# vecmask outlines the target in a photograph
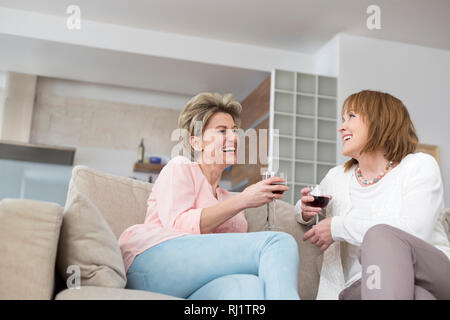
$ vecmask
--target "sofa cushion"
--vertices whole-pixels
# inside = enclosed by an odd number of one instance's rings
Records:
[[[59,293],[55,298],[57,300],[183,300],[178,298],[166,295],[140,290],[123,289],[88,286],[89,287],[82,287],[79,289],[71,288],[73,289],[67,289]]]
[[[74,279],[71,274],[75,275],[74,271],[80,271],[80,282],[81,286],[96,286],[124,288],[126,283],[126,276],[123,262],[120,250],[115,236],[109,227],[107,223],[95,205],[87,198],[87,197],[73,189],[67,201],[62,225],[57,258],[57,266],[59,273],[66,282],[69,277],[71,281]],[[72,266],[78,266],[80,269],[68,269]]]
[[[73,169],[72,178],[69,185],[68,200],[75,191],[84,195],[96,206],[107,222],[117,239],[118,239],[123,231],[130,226],[136,224],[143,223],[145,218],[147,207],[147,201],[152,188],[152,184],[137,180],[112,175],[105,173],[83,166],[77,166]]]
[[[51,299],[53,294],[55,261],[63,213],[63,208],[53,203],[29,200],[3,199],[0,203],[0,299]]]

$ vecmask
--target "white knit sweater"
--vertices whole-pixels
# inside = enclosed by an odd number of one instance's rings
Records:
[[[331,169],[320,184],[321,190],[333,197],[326,209],[326,217],[333,217],[331,224],[331,230],[332,236],[335,241],[324,253],[317,299],[337,299],[340,292],[345,286],[343,265],[348,265],[342,261],[347,258],[341,255],[341,247],[347,243],[358,246],[362,243],[365,232],[371,227],[377,224],[387,224],[403,230],[424,240],[442,251],[450,258],[450,244],[444,229],[443,222],[444,205],[443,198],[444,191],[439,167],[434,158],[424,153],[408,154],[403,160],[384,177],[383,190],[383,196],[376,199],[371,203],[371,208],[370,212],[348,215],[353,210],[359,210],[352,207],[350,192],[350,185],[351,179],[355,179],[354,167],[345,172],[343,165]],[[296,220],[303,224],[312,224],[314,220],[304,221],[301,215],[300,200],[296,206]]]

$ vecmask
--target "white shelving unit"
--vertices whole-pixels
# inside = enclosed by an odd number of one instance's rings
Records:
[[[319,183],[330,169],[336,165],[337,111],[337,79],[330,77],[280,70],[273,70],[271,76],[270,129],[278,129],[278,134],[271,134],[269,148],[269,164],[275,168],[278,160],[278,168],[287,172],[290,190],[285,195],[285,201],[294,204],[300,199],[300,190],[309,184]]]

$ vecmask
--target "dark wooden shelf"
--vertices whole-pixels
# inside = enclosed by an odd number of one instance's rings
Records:
[[[138,163],[138,162],[134,164],[133,171],[136,172],[156,173],[159,173],[162,169],[164,166],[164,164],[144,163]]]

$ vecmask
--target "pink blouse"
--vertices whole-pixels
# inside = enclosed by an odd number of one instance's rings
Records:
[[[200,234],[200,217],[202,209],[212,206],[232,196],[229,192],[219,187],[216,190],[217,198],[214,197],[212,187],[203,174],[198,164],[182,156],[177,156],[168,162],[161,172],[153,187],[147,202],[148,207],[144,223],[131,226],[122,233],[118,240],[125,266],[127,272],[136,256],[152,246],[167,240],[189,234]],[[216,228],[213,233],[247,232],[247,223],[243,210]]]

